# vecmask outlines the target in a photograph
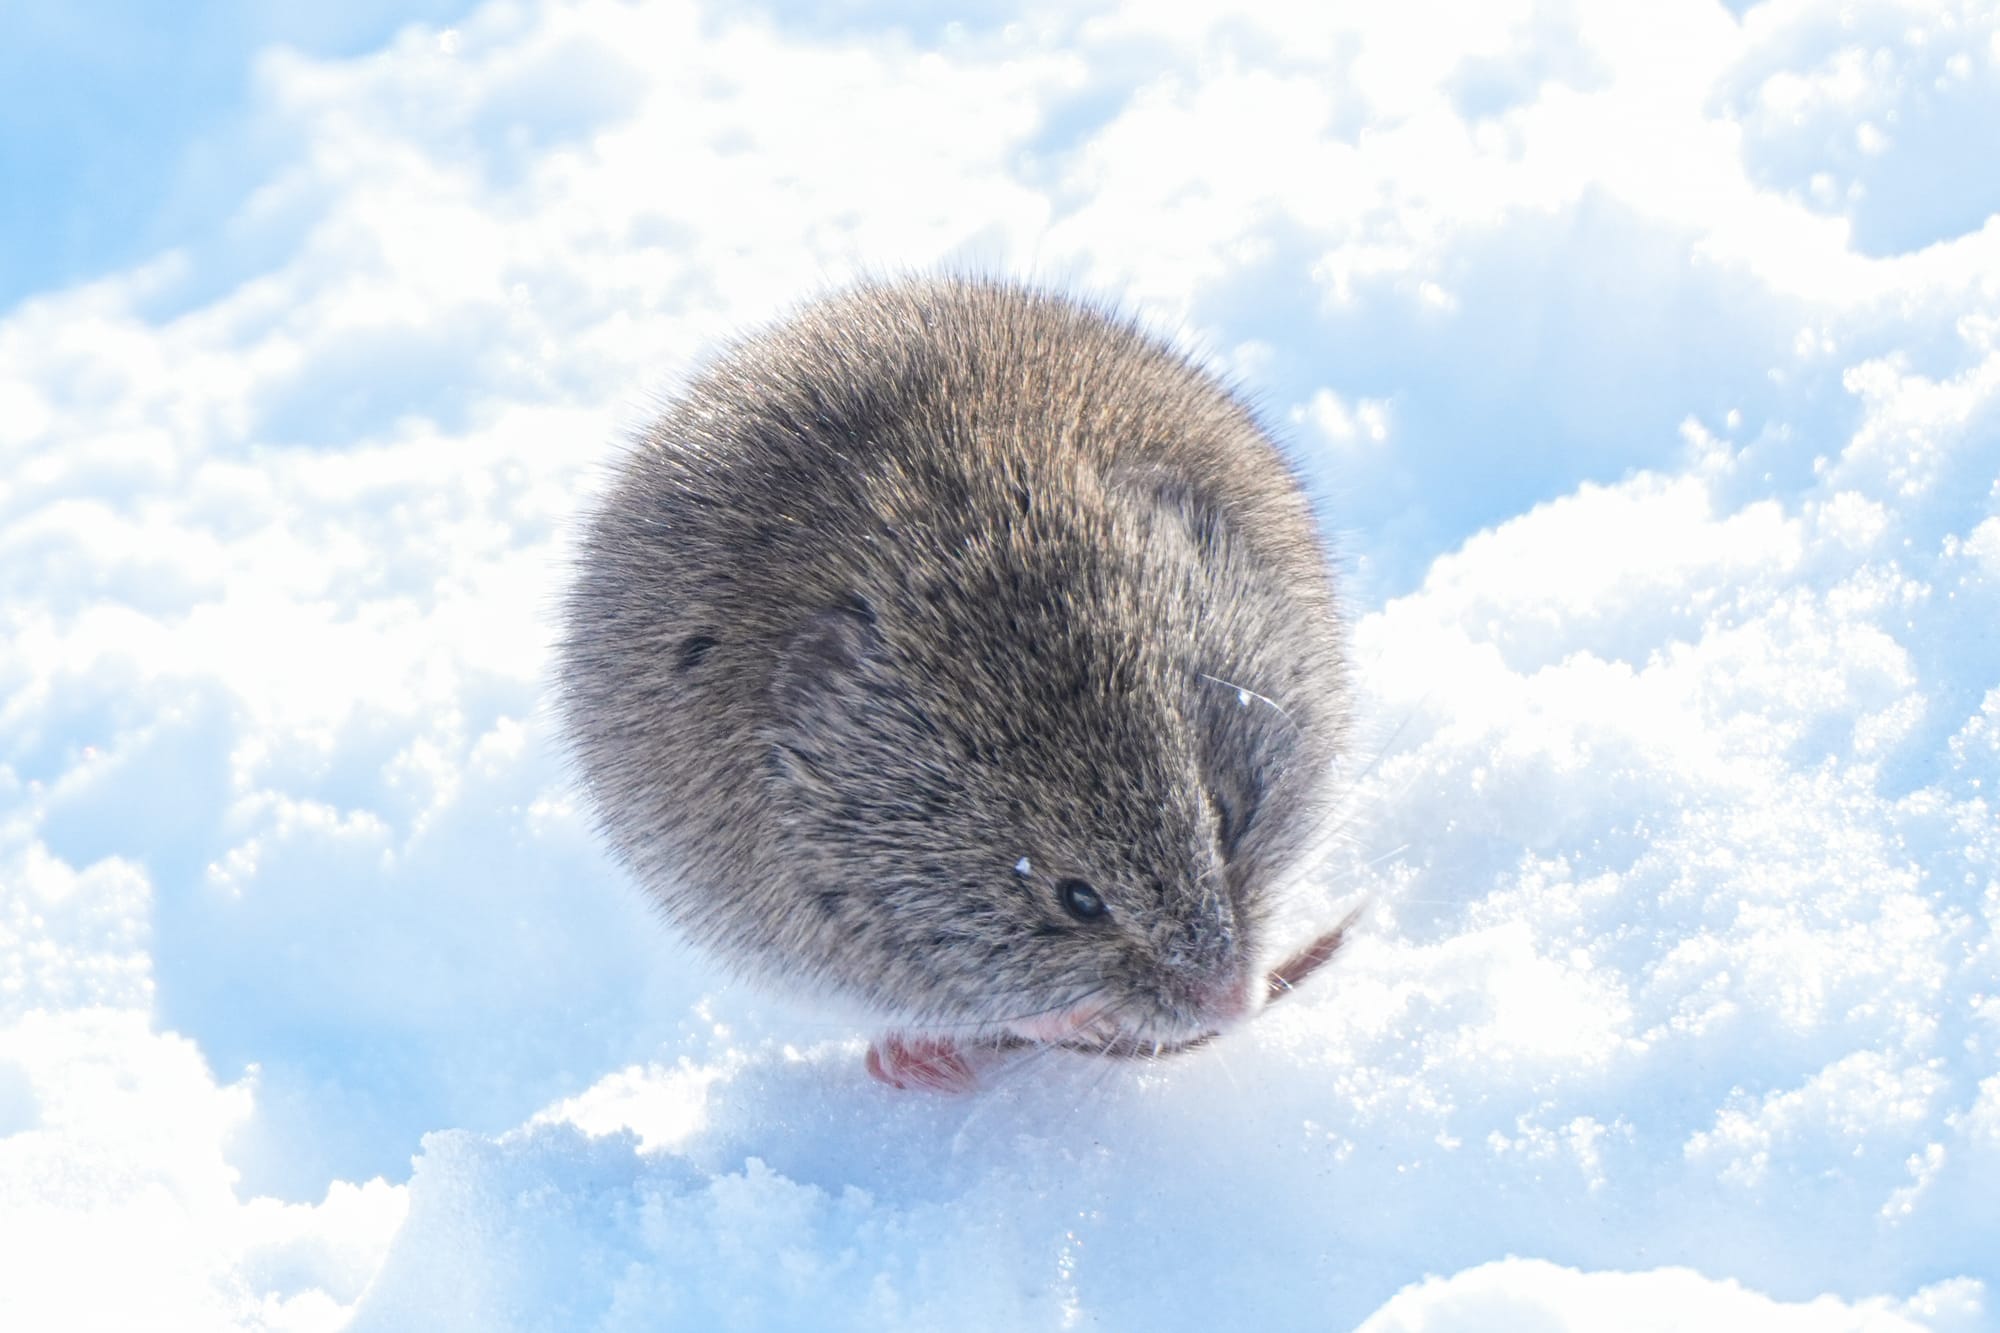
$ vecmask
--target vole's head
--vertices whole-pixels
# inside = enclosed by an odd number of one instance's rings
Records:
[[[785,831],[784,859],[807,887],[796,919],[781,924],[780,953],[908,1025],[972,1036],[1012,1035],[1129,1053],[1175,1048],[1247,1017],[1264,999],[1268,923],[1278,880],[1318,827],[1339,724],[1337,663],[1330,624],[1298,624],[1296,589],[1281,600],[1269,569],[1183,495],[1104,495],[1072,478],[1044,489],[1026,480],[971,499],[962,530],[887,533],[880,564],[854,570],[845,591],[803,614],[781,637],[768,688],[769,794]]]

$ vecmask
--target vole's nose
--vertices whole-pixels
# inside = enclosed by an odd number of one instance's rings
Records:
[[[1194,996],[1200,1012],[1208,1022],[1219,1028],[1235,1024],[1249,1017],[1255,1010],[1261,993],[1248,976],[1240,973],[1232,974],[1196,988]]]
[[[1245,946],[1227,902],[1217,897],[1204,902],[1199,911],[1166,928],[1159,957],[1164,964],[1162,997],[1169,1009],[1180,1015],[1181,1021],[1212,1031],[1235,1024],[1252,1015],[1263,995],[1245,960]]]

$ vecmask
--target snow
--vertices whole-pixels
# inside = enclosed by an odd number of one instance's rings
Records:
[[[1198,1328],[1975,1330],[2000,1328],[2000,212],[2000,16],[1981,3],[1229,5],[992,5],[953,23],[879,6],[768,9],[501,2],[334,53],[271,45],[237,70],[250,90],[229,124],[174,111],[176,180],[82,282],[72,253],[0,317],[0,1329]],[[1292,443],[1341,555],[1362,713],[1341,842],[1302,893],[1299,939],[1366,905],[1349,948],[1244,1033],[1158,1066],[1031,1059],[964,1099],[891,1092],[863,1074],[861,1028],[745,987],[676,941],[601,850],[555,749],[545,671],[570,522],[620,439],[717,339],[851,274],[944,264],[1029,273],[1118,297],[1236,378]],[[51,217],[112,204],[86,172],[33,178]]]

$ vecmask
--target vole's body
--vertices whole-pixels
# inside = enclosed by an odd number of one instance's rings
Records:
[[[1272,893],[1321,825],[1346,718],[1344,676],[1330,585],[1306,500],[1253,417],[1209,375],[1127,324],[1074,301],[1002,283],[942,279],[867,286],[816,305],[725,352],[643,436],[587,526],[560,659],[562,706],[584,777],[615,847],[676,923],[729,962],[764,981],[857,999],[902,1029],[972,1041],[1022,1035],[1145,1049],[1189,1042],[1255,1009],[1274,961],[1266,931]]]

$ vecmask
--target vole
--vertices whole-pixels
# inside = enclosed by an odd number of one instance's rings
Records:
[[[612,847],[676,925],[740,973],[775,986],[858,1002],[887,1025],[867,1067],[897,1085],[964,1086],[987,1051],[1026,1042],[1146,1056],[1181,1049],[1242,1021],[1339,947],[1336,929],[1288,959],[1269,933],[1277,897],[1329,816],[1348,719],[1347,675],[1332,577],[1302,487],[1254,415],[1215,375],[1107,307],[1012,281],[942,276],[869,282],[808,306],[726,349],[640,434],[584,525],[558,653],[559,705],[580,775]]]

